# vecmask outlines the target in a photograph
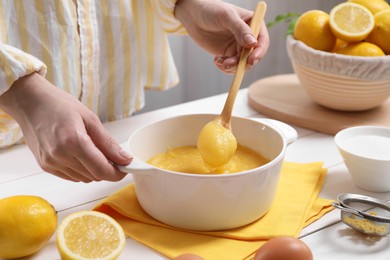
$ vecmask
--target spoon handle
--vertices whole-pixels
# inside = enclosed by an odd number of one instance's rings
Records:
[[[230,124],[233,107],[238,91],[239,90],[245,73],[247,60],[249,56],[253,49],[243,48],[240,57],[238,65],[231,87],[229,91],[228,96],[221,114],[220,117],[223,123],[226,128],[230,129]],[[252,30],[254,36],[256,40],[260,32],[261,25],[264,18],[267,6],[265,2],[261,1],[256,6],[253,16],[251,20],[250,27]]]

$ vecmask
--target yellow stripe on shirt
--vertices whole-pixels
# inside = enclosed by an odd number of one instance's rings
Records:
[[[148,77],[146,82],[146,86],[150,86],[153,85],[154,79],[154,57],[155,53],[154,44],[154,25],[153,23],[154,21],[152,12],[146,12],[145,15],[146,15],[147,27],[147,57],[148,60],[147,65],[147,75]],[[150,1],[145,1],[146,6],[145,10],[152,10],[152,5]]]
[[[182,34],[186,34],[186,30],[185,29],[179,21],[175,18],[174,13],[175,4],[178,0],[162,0],[164,1],[153,0],[154,8],[155,9],[163,28],[165,32],[169,33]]]
[[[6,12],[5,8],[0,8],[0,42],[7,43],[8,41],[8,37],[6,25],[7,24],[5,20],[6,16]]]
[[[100,73],[98,67],[94,67],[95,55],[94,41],[96,41],[99,39],[95,39],[94,29],[95,25],[95,17],[94,8],[92,8],[93,2],[91,1],[77,1],[78,25],[80,32],[80,56],[82,87],[81,97],[81,101],[89,108],[93,111],[99,113],[95,109],[94,97],[95,88],[95,79],[94,74]]]
[[[132,1],[133,18],[136,35],[140,35],[141,31],[139,26],[140,20],[139,13],[133,10],[138,10],[138,0],[134,0],[136,1]],[[137,88],[135,93],[136,97],[140,96],[140,92],[144,90],[141,88],[143,88],[141,80],[142,78],[142,69],[138,69],[138,73],[137,78],[138,76]],[[136,56],[138,57],[136,66],[138,66],[138,68],[142,68],[141,54],[140,53]],[[137,110],[141,109],[141,105],[138,98],[136,98],[135,101],[135,109]],[[138,48],[141,48],[141,43],[139,37],[137,37],[137,43]]]
[[[121,21],[122,44],[124,51],[128,54],[127,58],[123,60],[123,72],[125,75],[123,79],[123,94],[122,101],[124,105],[123,108],[123,113],[128,114],[128,111],[130,111],[130,94],[131,76],[132,78],[131,69],[131,63],[132,55],[130,51],[132,47],[130,42],[129,27],[128,20],[124,19],[123,17],[126,17],[126,11],[129,11],[124,1],[120,1],[119,6],[120,16],[122,17]]]
[[[164,39],[162,43],[163,44],[162,48],[163,52],[162,56],[160,80],[161,83],[160,88],[161,90],[164,89],[167,84],[169,63],[168,58],[169,57],[168,52],[168,48],[169,48],[167,39]]]
[[[20,45],[22,50],[28,53],[30,53],[29,35],[27,29],[25,28],[28,28],[26,18],[25,10],[24,1],[20,0],[15,0],[17,1],[12,1],[14,4],[15,11],[19,13],[18,18],[18,23],[20,23],[20,26],[18,26],[18,33],[20,41]]]
[[[114,89],[116,77],[116,73],[115,66],[116,64],[115,59],[115,55],[114,36],[112,31],[112,27],[111,20],[108,19],[103,25],[103,29],[105,37],[105,47],[107,63],[112,65],[108,67],[108,80],[109,84],[107,87],[108,97],[107,101],[108,117],[109,120],[113,120],[115,117],[115,89]],[[111,6],[109,3],[110,0],[101,0],[101,8],[102,16],[109,16],[111,10]]]
[[[67,44],[68,39],[66,36],[66,32],[63,32],[59,31],[59,43],[61,47],[60,49],[61,55],[61,63],[62,73],[65,75],[69,75],[69,64],[67,56],[67,50],[68,42]],[[58,2],[54,0],[55,10],[58,24],[66,24],[70,21],[66,21],[65,19],[64,12],[65,14],[64,6]],[[71,89],[69,77],[63,77],[63,88],[66,92],[71,93]]]
[[[16,75],[15,75],[11,65],[8,61],[9,57],[8,53],[5,53],[1,46],[0,47],[0,67],[3,72],[5,78],[5,82],[7,86],[11,86],[16,79],[17,79]],[[1,91],[0,93],[1,95]]]
[[[51,79],[55,78],[53,76],[53,70],[54,66],[53,61],[51,57],[51,53],[52,49],[50,45],[51,43],[49,37],[49,33],[47,23],[48,18],[43,14],[47,13],[45,11],[45,5],[43,1],[44,0],[35,0],[35,5],[37,12],[37,16],[39,28],[41,42],[45,43],[46,44],[42,44],[42,59],[46,61],[45,62],[48,68],[52,68],[47,71],[47,78]]]

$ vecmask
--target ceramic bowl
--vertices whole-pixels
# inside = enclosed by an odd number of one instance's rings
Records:
[[[390,192],[390,127],[372,126],[357,126],[355,127],[347,128],[337,133],[334,138],[335,142],[354,183],[359,187],[366,190],[374,192]]]
[[[294,71],[301,83],[305,91],[312,100],[321,105],[331,109],[343,111],[362,111],[371,109],[380,106],[390,95],[390,55],[379,57],[361,57],[344,55],[321,51],[316,50],[307,46],[303,42],[295,40],[291,35],[287,40],[287,49]]]
[[[274,120],[269,121],[236,117],[232,117],[232,130],[239,144],[250,147],[271,161],[260,167],[243,172],[228,174],[196,174],[175,172],[157,168],[146,163],[152,156],[166,151],[167,147],[174,147],[190,145],[196,145],[198,135],[203,126],[217,117],[217,115],[207,114],[194,114],[174,117],[151,123],[139,129],[130,136],[125,148],[134,158],[130,165],[119,167],[122,171],[132,173],[137,197],[142,208],[151,216],[161,222],[175,227],[192,230],[224,230],[240,227],[255,221],[264,215],[270,208],[276,192],[281,168],[287,145],[297,138],[296,130],[285,124]]]

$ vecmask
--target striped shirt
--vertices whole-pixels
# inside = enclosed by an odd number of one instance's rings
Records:
[[[178,77],[167,39],[167,33],[184,34],[185,30],[173,14],[176,0],[26,0],[0,0],[0,95],[7,91],[17,79],[37,71],[55,85],[76,97],[97,115],[104,122],[127,117],[144,106],[144,90],[150,88],[163,90],[178,84]],[[23,139],[19,126],[11,117],[0,110],[0,149],[19,142]]]

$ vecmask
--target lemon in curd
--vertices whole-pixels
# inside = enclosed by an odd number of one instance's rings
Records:
[[[197,147],[201,156],[206,163],[213,167],[219,167],[229,162],[229,161],[235,153],[237,148],[237,142],[231,130],[223,126],[221,120],[215,120],[208,123],[204,126],[199,134],[197,142]]]

